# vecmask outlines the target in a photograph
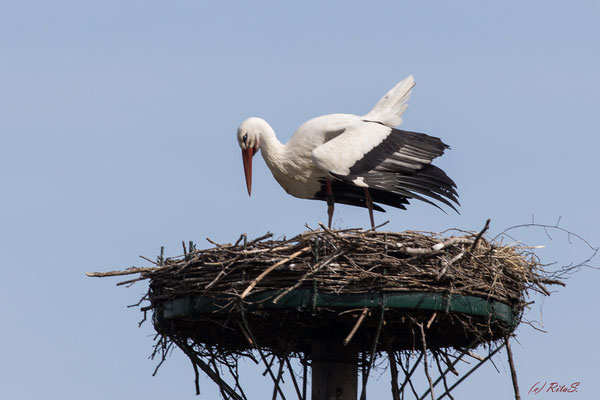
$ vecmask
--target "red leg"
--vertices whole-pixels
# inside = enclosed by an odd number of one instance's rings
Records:
[[[328,176],[326,179],[326,198],[328,206],[328,226],[331,230],[332,219],[334,210],[334,197],[332,191],[330,178]]]
[[[364,189],[366,200],[366,204],[369,211],[370,220],[371,224],[371,228],[375,227],[374,221],[373,210],[373,203],[368,188],[365,187]]]

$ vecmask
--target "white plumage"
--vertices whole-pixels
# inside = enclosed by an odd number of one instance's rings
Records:
[[[329,226],[332,218],[334,202],[369,208],[373,226],[372,209],[383,211],[375,202],[404,209],[410,198],[415,198],[437,206],[432,200],[436,200],[455,208],[452,202],[458,204],[454,182],[440,169],[431,165],[431,161],[448,147],[440,139],[419,133],[393,129],[402,122],[402,115],[407,106],[406,102],[415,83],[410,75],[394,87],[364,116],[345,114],[333,114],[314,118],[302,124],[286,144],[279,142],[271,126],[261,118],[248,118],[238,128],[237,136],[242,152],[248,192],[251,193],[251,172],[252,158],[260,148],[266,163],[276,180],[289,194],[300,198],[324,200],[328,202]]]
[[[400,81],[400,82],[386,94],[383,98],[379,100],[370,112],[363,117],[367,120],[378,121],[390,127],[398,127],[402,122],[402,116],[408,105],[406,102],[409,99],[412,88],[416,85],[412,75]]]

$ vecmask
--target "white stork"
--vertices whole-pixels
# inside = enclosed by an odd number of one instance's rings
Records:
[[[395,129],[402,121],[402,115],[407,106],[406,102],[415,83],[413,77],[409,76],[394,87],[366,115],[334,114],[317,117],[303,123],[286,144],[280,142],[269,124],[261,118],[249,118],[242,122],[237,131],[237,138],[241,148],[248,194],[251,195],[252,173],[252,157],[260,150],[266,163],[274,177],[287,193],[299,198],[325,200],[328,205],[328,224],[330,228],[334,209],[334,202],[368,208],[372,227],[374,227],[373,210],[385,211],[375,202],[405,209],[411,198],[427,202],[441,209],[432,199],[444,203],[456,211],[453,203],[458,204],[456,186],[443,170],[431,164],[432,160],[441,155],[449,147],[438,138],[419,133]]]

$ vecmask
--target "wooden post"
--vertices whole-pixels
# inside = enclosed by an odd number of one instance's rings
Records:
[[[358,359],[358,352],[355,346],[351,343],[346,346],[344,346],[342,337],[323,337],[313,341],[311,350],[312,368],[312,400],[357,400],[358,368],[357,363]]]

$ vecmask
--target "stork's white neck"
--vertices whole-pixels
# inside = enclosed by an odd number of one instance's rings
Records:
[[[262,154],[263,158],[271,170],[275,168],[279,169],[284,159],[285,145],[278,140],[272,127],[265,121],[259,118],[253,118],[254,122],[256,125],[256,131],[258,134],[258,144]]]
[[[275,133],[271,126],[265,121],[263,121],[265,125],[261,126],[259,137],[259,146],[265,157],[265,154],[276,154],[280,152],[283,152],[284,146],[277,138]]]

